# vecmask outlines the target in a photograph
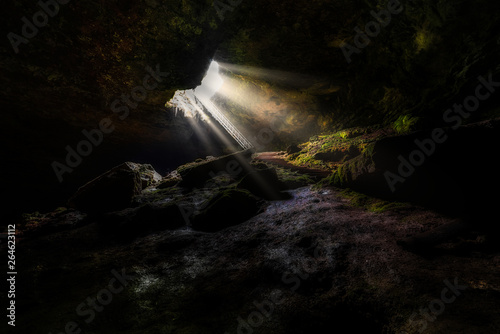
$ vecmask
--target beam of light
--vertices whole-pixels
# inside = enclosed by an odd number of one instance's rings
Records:
[[[235,96],[235,91],[241,92],[241,89],[232,89],[237,87],[242,88],[241,81],[225,76],[224,77],[219,74],[219,64],[216,62],[212,62],[205,77],[200,85],[193,90],[181,91],[176,92],[175,96],[167,105],[180,108],[187,114],[189,114],[188,121],[190,122],[193,129],[201,140],[202,145],[207,145],[208,137],[200,128],[198,123],[193,119],[195,115],[199,115],[209,126],[212,132],[228,147],[234,147],[235,143],[231,142],[227,133],[221,131],[221,128],[212,122],[210,117],[206,115],[204,107],[197,104],[196,97],[203,103],[203,99],[207,101],[205,103],[211,104],[211,99],[216,93],[220,93],[232,100],[245,109],[265,100],[266,98],[265,93],[255,86],[246,87],[239,96]],[[277,190],[272,188],[266,183],[264,179],[257,177],[255,181],[261,189],[270,195],[277,195]],[[279,73],[270,73],[275,76],[279,78]],[[241,161],[241,165],[247,162]],[[214,107],[218,110],[217,106]]]
[[[206,122],[210,127],[210,128],[215,134],[226,146],[230,147],[234,144],[228,139],[228,136],[221,132],[219,128],[213,124],[213,123],[202,108],[200,108],[196,103],[192,103],[194,107],[200,115],[203,115]]]
[[[201,143],[206,151],[209,152],[210,148],[210,144],[211,140],[209,136],[201,128],[198,122],[193,118],[195,117],[186,117],[186,119],[198,138],[199,138]],[[184,108],[188,109],[189,107],[182,102],[180,108],[184,109],[185,110]]]
[[[198,115],[209,127],[210,131],[212,131],[220,141],[224,143],[227,147],[231,147],[235,145],[229,140],[227,135],[222,132],[211,120],[204,110],[196,103],[195,98],[195,94],[193,90],[189,90],[185,91],[178,91],[178,98],[175,102],[180,109],[188,112],[192,115]],[[209,148],[208,142],[212,140],[208,136],[200,127],[198,123],[194,120],[194,116],[190,117],[186,117],[186,118],[201,141],[205,148]]]
[[[233,73],[247,76],[290,87],[299,88],[303,88],[312,86],[320,82],[324,82],[329,81],[325,78],[309,75],[278,70],[274,70],[262,68],[232,64],[223,62],[219,62],[220,68],[228,70]]]
[[[214,134],[223,142],[226,147],[234,147],[235,145],[235,143],[234,143],[229,140],[227,135],[220,130],[220,128],[213,124],[215,123],[211,122],[210,121],[209,125]]]
[[[243,110],[254,113],[254,117],[259,117],[257,109],[259,105],[265,104],[267,99],[265,94],[260,87],[244,81],[236,77],[230,77],[224,76],[224,83],[217,93],[233,103]]]
[[[197,99],[200,101],[210,101],[210,100],[220,88],[223,84],[223,80],[219,73],[219,65],[214,60],[210,66],[205,77],[202,81],[201,85],[192,90],[177,91],[174,96],[166,105],[167,106],[173,108],[178,108],[183,111],[183,113],[195,132],[201,140],[203,145],[208,146],[209,137],[202,131],[199,125],[193,118],[198,116],[208,125],[210,130],[222,143],[228,147],[233,147],[234,144],[223,131],[213,123],[211,119],[202,106],[198,104]]]
[[[267,87],[263,88],[257,85],[247,81],[243,78],[237,77],[230,77],[223,75],[224,79],[224,83],[217,93],[222,98],[230,102],[239,109],[239,113],[249,115],[242,118],[250,117],[255,124],[262,124],[265,128],[265,124],[273,124],[273,132],[281,129],[292,110],[298,107],[293,103],[296,96],[284,95],[286,93],[278,89]]]
[[[199,107],[210,114],[226,131],[229,134],[235,139],[242,148],[250,148],[253,146],[245,137],[232,123],[225,115],[211,100],[195,95],[195,99],[201,103]]]

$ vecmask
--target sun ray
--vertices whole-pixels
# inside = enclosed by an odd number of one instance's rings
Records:
[[[220,68],[227,70],[233,73],[259,79],[281,85],[296,88],[300,88],[309,87],[320,82],[326,81],[326,79],[322,77],[278,70],[274,70],[256,67],[239,65],[223,62],[219,62]]]

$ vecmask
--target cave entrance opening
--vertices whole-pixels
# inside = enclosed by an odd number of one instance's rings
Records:
[[[224,114],[224,113],[212,100],[213,97],[222,86],[224,81],[219,73],[219,65],[216,61],[212,61],[207,72],[200,86],[194,89],[177,91],[172,99],[165,105],[170,108],[174,108],[175,112],[183,112],[186,116],[191,118],[198,117],[207,122],[214,120],[225,130],[225,134],[213,125],[212,127],[215,134],[224,142],[230,145],[230,140],[228,136],[232,138],[242,149],[249,149],[253,147],[252,143],[242,134]],[[192,128],[197,132],[197,125],[192,121]]]

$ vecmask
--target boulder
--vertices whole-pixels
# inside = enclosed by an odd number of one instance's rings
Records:
[[[158,181],[162,177],[149,165],[143,165],[130,162],[127,162],[115,167],[79,188],[77,192],[69,199],[68,204],[71,207],[83,212],[94,214],[116,211],[130,206],[134,197],[140,194],[144,187]]]
[[[174,171],[170,173],[166,176],[166,177],[162,179],[162,181],[158,184],[156,186],[157,189],[166,189],[174,186],[181,182],[182,180],[181,176],[176,172],[178,171]]]
[[[414,132],[410,134],[385,138],[376,142],[359,156],[344,163],[327,179],[333,185],[351,188],[375,196],[401,201],[408,201],[435,208],[454,215],[474,217],[477,222],[483,219],[478,216],[484,216],[496,206],[496,199],[486,188],[494,190],[500,186],[497,158],[491,149],[500,146],[500,119],[462,126],[456,129],[448,128]]]
[[[264,169],[257,169],[244,176],[237,186],[238,189],[245,189],[257,196],[267,200],[281,200],[290,198],[290,195],[281,191],[287,190],[287,186],[278,178],[275,168],[266,168]]]
[[[247,191],[238,189],[229,189],[218,194],[211,198],[203,205],[204,209],[198,214],[194,216],[192,224],[193,229],[206,232],[215,232],[231,226],[237,225],[247,220],[256,214],[259,208],[258,203],[258,199]]]
[[[141,180],[142,188],[143,189],[147,188],[149,186],[157,184],[162,181],[163,177],[154,169],[152,165],[148,164],[140,164],[129,162],[128,161],[129,166],[138,172],[139,172]]]
[[[209,159],[197,163],[193,163],[179,167],[177,170],[182,179],[180,185],[187,187],[199,187],[205,184],[209,180],[221,172],[226,173],[235,179],[239,179],[252,169],[249,163],[254,150],[252,149],[248,149],[243,151],[227,155],[222,157]]]
[[[181,180],[180,178],[166,178],[155,187],[158,189],[165,189],[170,188],[178,184]]]

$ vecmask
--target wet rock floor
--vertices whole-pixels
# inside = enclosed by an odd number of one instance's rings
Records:
[[[365,333],[500,333],[500,252],[488,237],[472,231],[442,243],[425,256],[408,252],[397,245],[396,240],[440,226],[451,219],[422,208],[410,206],[377,214],[354,206],[334,188],[312,190],[309,186],[290,191],[292,199],[267,202],[263,212],[243,223],[215,233],[196,232],[187,227],[171,231],[161,231],[126,240],[103,234],[98,224],[91,222],[81,226],[34,236],[20,237],[17,244],[18,267],[23,268],[18,277],[18,306],[17,333],[58,333],[62,332],[105,333]],[[141,226],[137,223],[137,235],[141,235]]]

